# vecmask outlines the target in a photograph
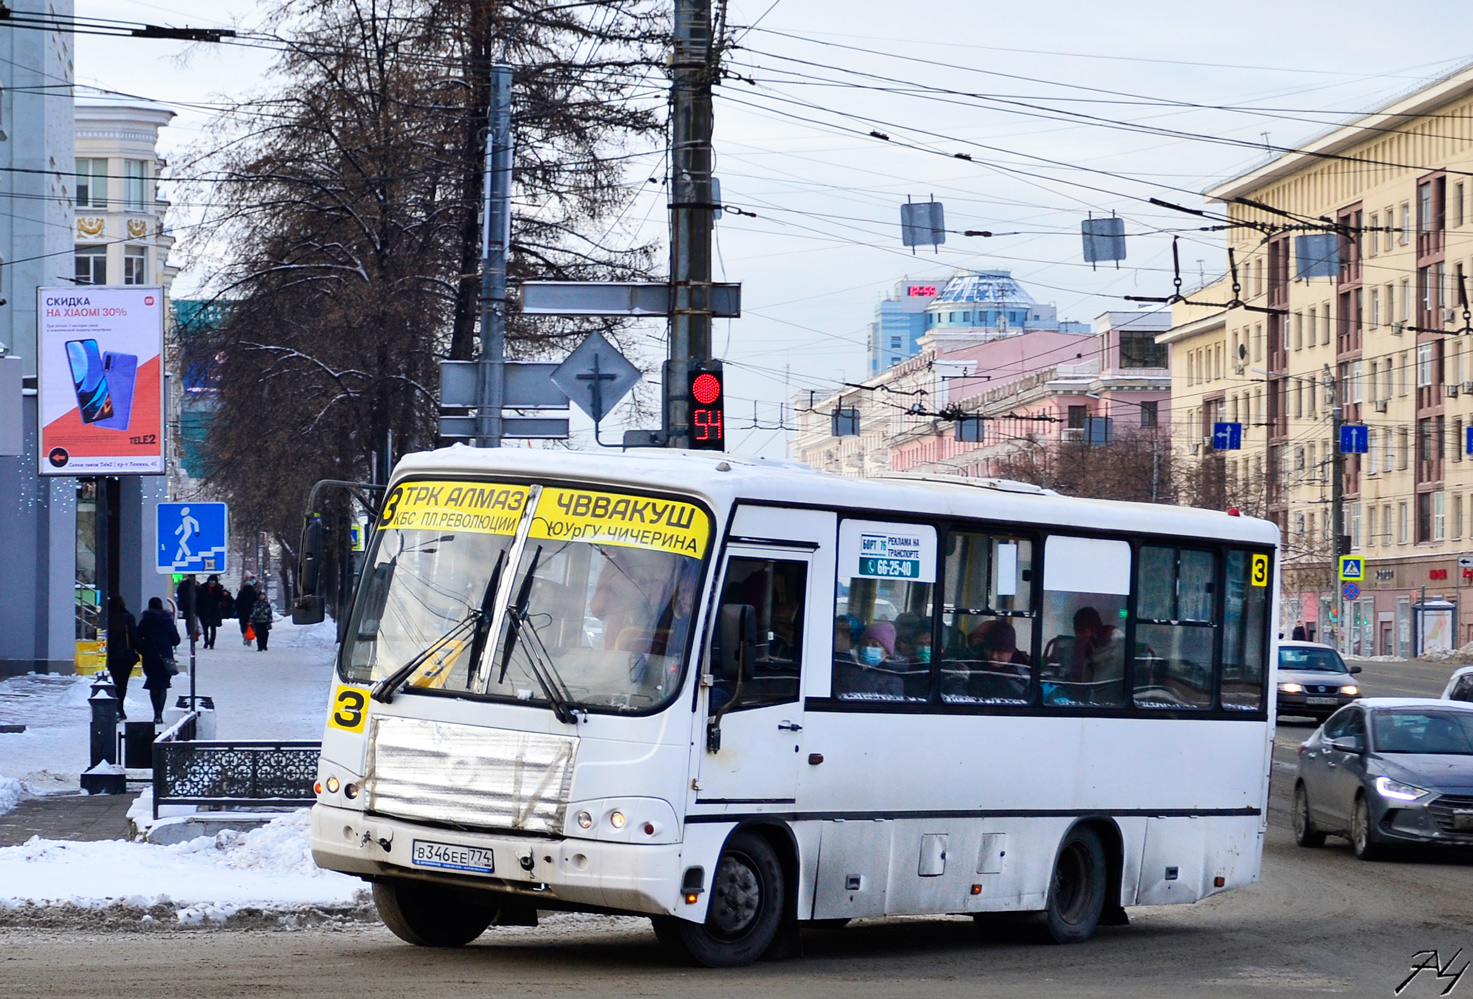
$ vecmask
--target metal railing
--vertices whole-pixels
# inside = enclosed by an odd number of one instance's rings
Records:
[[[153,816],[157,820],[161,805],[187,805],[238,808],[301,805],[315,801],[314,785],[321,748],[320,742],[298,741],[261,741],[195,740],[199,713],[193,710],[159,735],[153,744]]]

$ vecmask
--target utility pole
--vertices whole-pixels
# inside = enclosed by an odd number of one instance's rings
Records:
[[[507,309],[507,265],[510,237],[510,203],[512,172],[511,94],[512,73],[509,65],[497,64],[491,68],[491,97],[486,145],[483,205],[481,316],[480,338],[481,349],[478,367],[478,413],[475,442],[477,447],[500,447],[503,433],[502,415],[505,386],[505,340]]]
[[[701,363],[711,359],[713,190],[712,185],[712,87],[715,74],[711,0],[675,0],[671,68],[671,150],[670,225],[671,343],[664,373],[663,428],[668,446],[683,447],[690,444],[690,424],[685,397],[686,377],[692,362]]]
[[[1343,403],[1339,384],[1327,366],[1324,383],[1331,405],[1332,434],[1331,447],[1332,480],[1331,503],[1331,539],[1332,543],[1330,577],[1334,592],[1334,604],[1338,608],[1335,646],[1344,652],[1345,616],[1345,604],[1339,580],[1340,557],[1346,553],[1342,531],[1344,520],[1344,455],[1341,448],[1341,429],[1343,425]]]

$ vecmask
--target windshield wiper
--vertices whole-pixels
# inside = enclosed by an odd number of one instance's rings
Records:
[[[395,693],[433,654],[463,633],[473,624],[479,620],[481,613],[479,609],[473,609],[447,632],[411,659],[403,666],[374,685],[370,695],[372,699],[388,704]]]
[[[474,665],[484,648],[491,619],[491,614],[506,554],[504,549],[500,554],[483,594],[480,606],[471,610],[445,634],[397,670],[373,686],[370,697],[382,703],[390,703],[394,695],[433,654],[471,626],[475,625],[475,636],[472,643],[469,663]]]
[[[518,592],[514,605],[508,609],[511,621],[518,624],[525,616],[527,605],[530,599],[531,588],[542,549],[539,544]],[[497,682],[499,684],[504,682],[511,656],[515,645],[520,636],[520,627],[515,633],[509,635],[502,654]]]
[[[571,694],[562,683],[535,628],[528,619],[527,611],[536,570],[542,551],[540,544],[535,551],[517,594],[514,605],[508,608],[508,621],[510,628],[501,657],[497,683],[504,683],[511,658],[525,626],[531,638],[524,650],[531,673],[541,687],[558,720],[568,724],[576,724],[576,717],[572,711],[583,707],[571,699]]]

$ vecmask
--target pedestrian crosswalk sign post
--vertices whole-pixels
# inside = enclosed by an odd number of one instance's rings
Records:
[[[215,502],[179,502],[158,504],[156,520],[156,571],[162,574],[185,573],[219,573],[227,570],[227,554],[229,541],[227,504]]]
[[[1358,556],[1341,556],[1339,562],[1339,577],[1341,582],[1354,582],[1358,583],[1364,581],[1364,567],[1363,558]]]

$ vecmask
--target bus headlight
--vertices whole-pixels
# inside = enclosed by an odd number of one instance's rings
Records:
[[[681,831],[673,806],[663,799],[630,796],[569,801],[563,822],[563,835],[577,839],[590,839],[618,843],[638,843],[644,845],[664,845],[679,842]]]
[[[626,817],[621,811],[615,810],[609,814],[609,821],[615,830],[622,830],[626,823]]]
[[[588,811],[582,810],[577,813],[576,818],[577,825],[582,829],[588,829],[592,827],[593,823],[592,817]]]

